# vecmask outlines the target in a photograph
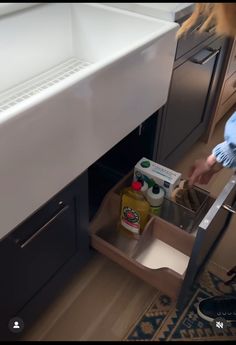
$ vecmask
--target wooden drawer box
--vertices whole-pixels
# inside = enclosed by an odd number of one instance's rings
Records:
[[[209,142],[214,131],[215,127],[222,117],[226,115],[231,115],[235,109],[236,103],[236,44],[236,40],[230,39],[228,41],[228,50],[222,69],[222,76],[219,85],[219,89],[216,94],[215,103],[212,109],[213,109],[212,115],[209,124],[208,128],[205,135],[204,141]]]
[[[226,78],[229,78],[236,70],[236,40],[235,38],[234,43],[232,49],[232,50],[228,66],[226,73]]]
[[[228,79],[227,79],[224,85],[224,86],[221,99],[220,101],[220,105],[222,105],[226,102],[227,102],[229,98],[233,96],[233,95],[236,91],[236,72]]]
[[[216,122],[220,120],[229,110],[230,110],[232,114],[236,107],[236,92],[228,98],[227,101],[222,104],[218,106],[218,109],[216,114],[215,119]]]
[[[214,246],[226,229],[225,225],[231,215],[228,211],[223,208],[224,203],[230,204],[234,201],[236,193],[236,181],[233,177],[216,200],[212,197],[210,197],[212,201],[211,206],[199,221],[196,231],[189,233],[177,226],[159,217],[153,216],[150,219],[141,235],[138,239],[121,232],[118,228],[120,209],[120,192],[125,186],[129,185],[132,178],[132,174],[122,179],[115,187],[111,189],[105,197],[97,213],[90,224],[91,246],[108,257],[115,262],[163,292],[170,296],[178,302],[177,307],[183,308],[188,299],[189,294],[193,283],[200,269],[207,259]]]
[[[183,282],[184,273],[188,263],[193,244],[193,237],[186,232],[180,230],[176,227],[157,217],[152,217],[146,226],[139,240],[120,233],[116,227],[119,217],[119,213],[120,199],[118,195],[110,195],[108,200],[103,205],[101,212],[102,216],[97,224],[92,224],[91,229],[92,246],[99,251],[130,271],[159,289],[163,290],[173,298],[176,298]],[[155,268],[155,263],[152,258],[158,259],[154,252],[154,257],[145,258],[145,253],[150,251],[155,240],[157,241],[156,246],[160,245],[158,241],[167,246],[161,250],[167,254],[166,260],[172,253],[172,267],[161,267]],[[112,211],[118,211],[116,215]],[[157,259],[157,266],[159,263]]]

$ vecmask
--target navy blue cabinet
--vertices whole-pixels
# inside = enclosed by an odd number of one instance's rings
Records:
[[[0,241],[0,273],[1,277],[0,292],[0,306],[1,310],[0,319],[0,340],[11,338],[15,339],[17,335],[11,334],[8,328],[8,323],[10,319],[16,316],[20,317],[25,321],[26,330],[34,319],[53,298],[60,289],[65,280],[65,276],[69,276],[71,272],[78,272],[82,266],[86,263],[90,255],[88,227],[88,185],[87,172],[86,172],[50,200],[32,215]]]

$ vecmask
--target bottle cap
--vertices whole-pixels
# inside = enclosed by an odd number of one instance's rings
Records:
[[[143,161],[142,160],[141,165],[143,168],[147,168],[150,167],[150,163],[147,159],[146,161]]]
[[[139,181],[135,181],[134,183],[133,181],[131,186],[133,190],[140,191],[142,186],[142,185]]]
[[[143,187],[144,183],[144,179],[141,175],[140,177],[138,177],[137,181],[141,183]]]
[[[153,194],[159,194],[160,192],[160,188],[158,184],[154,184],[153,188],[152,189]]]

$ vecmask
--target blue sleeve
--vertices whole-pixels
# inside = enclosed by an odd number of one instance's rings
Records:
[[[219,144],[213,149],[212,153],[216,158],[217,162],[221,163],[224,167],[232,168],[236,168],[236,112],[233,113],[233,114],[226,123],[225,127],[224,136],[225,141],[224,142]]]

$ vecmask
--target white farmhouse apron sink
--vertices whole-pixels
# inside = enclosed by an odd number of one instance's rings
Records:
[[[95,3],[45,3],[11,13],[0,13],[0,163],[0,239],[90,166],[94,162],[158,109],[166,103],[176,46],[175,34],[179,25],[168,22]]]

